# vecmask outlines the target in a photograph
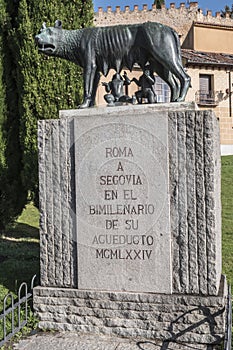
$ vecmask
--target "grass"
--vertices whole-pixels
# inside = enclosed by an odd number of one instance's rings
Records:
[[[223,267],[222,269],[224,274],[226,274],[228,282],[233,286],[233,156],[223,156],[222,159],[222,251]]]
[[[39,214],[37,209],[32,204],[28,204],[22,214],[12,227],[7,229],[3,236],[0,237],[0,301],[2,300],[2,296],[6,291],[10,291],[16,293],[21,283],[24,282],[30,283],[32,276],[36,273],[39,277],[39,232],[38,228]]]
[[[10,291],[16,294],[21,283],[25,281],[30,285],[31,278],[35,274],[39,275],[39,234],[38,230],[39,220],[39,215],[38,211],[32,204],[28,204],[22,214],[12,227],[8,228],[4,235],[0,237],[0,313],[3,299],[6,294]],[[222,245],[223,267],[223,273],[226,274],[228,282],[233,286],[233,156],[222,157]],[[31,322],[25,332],[30,331],[35,325],[35,320],[31,314],[30,321]]]
[[[14,224],[13,226],[8,228],[0,238],[0,313],[2,312],[3,306],[3,300],[6,294],[10,292],[17,298],[18,289],[22,282],[26,282],[29,290],[32,277],[35,273],[39,278],[39,231],[38,227],[39,223],[39,214],[37,209],[32,204],[28,204],[22,214]],[[23,335],[30,333],[31,329],[36,328],[37,321],[30,309],[29,311],[28,324],[13,339],[19,338]],[[11,330],[11,322],[10,315],[8,315],[7,329],[9,333]],[[2,324],[0,320],[0,341],[3,337],[3,333]],[[2,348],[5,349],[11,349],[11,342],[10,342]],[[22,321],[25,317],[24,311],[22,308],[21,313]],[[17,324],[17,311],[16,309],[15,314],[16,326]],[[23,287],[21,296],[24,296],[25,289]],[[7,306],[10,302],[10,297],[6,300],[8,301]]]

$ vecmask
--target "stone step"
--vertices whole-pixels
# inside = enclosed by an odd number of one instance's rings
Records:
[[[13,349],[16,350],[62,350],[66,349],[73,350],[141,350],[218,350],[219,348],[213,345],[197,344],[175,343],[173,342],[149,341],[145,339],[130,339],[104,336],[102,335],[82,335],[71,332],[59,332],[55,333],[47,332],[41,332],[22,340],[18,344],[14,344]]]

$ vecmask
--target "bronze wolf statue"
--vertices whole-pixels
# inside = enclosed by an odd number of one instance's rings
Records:
[[[36,35],[35,39],[39,52],[52,56],[55,56],[69,60],[77,64],[83,68],[84,88],[84,99],[79,108],[85,108],[94,105],[96,92],[101,72],[106,76],[112,67],[119,74],[122,69],[126,67],[131,70],[136,62],[143,69],[148,62],[152,68],[169,86],[171,90],[171,101],[176,102],[183,101],[190,85],[190,78],[185,72],[182,65],[180,47],[178,35],[172,28],[155,22],[147,22],[142,24],[110,26],[106,27],[94,27],[75,30],[63,30],[61,21],[57,20],[54,27],[46,27],[45,22],[38,35]]]

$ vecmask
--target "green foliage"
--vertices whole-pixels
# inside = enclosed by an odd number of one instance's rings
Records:
[[[226,275],[229,283],[233,286],[233,253],[232,255],[233,249],[233,184],[232,180],[233,172],[233,156],[223,156],[222,159],[222,231],[223,239],[222,243],[223,259],[223,271]]]
[[[233,4],[232,4],[230,9],[230,6],[226,5],[222,11],[221,9],[221,17],[225,17],[224,18],[226,17],[226,13],[229,13],[230,18],[233,18]]]
[[[4,350],[9,350],[13,349],[13,343],[17,342],[24,336],[26,336],[30,334],[32,330],[37,328],[38,322],[38,321],[33,312],[31,308],[30,304],[28,306],[27,313],[27,323],[20,331],[15,334],[11,340],[6,343],[1,349]],[[12,315],[10,312],[6,317],[6,333],[7,335],[11,333],[12,331]],[[20,321],[23,322],[26,318],[26,313],[25,306],[26,305],[22,304],[22,308],[20,311]],[[19,323],[18,309],[17,307],[14,311],[14,323],[15,327],[17,327]],[[3,320],[1,320],[0,323],[0,339],[1,341],[4,337],[3,332],[3,328],[2,326]],[[16,296],[15,295],[14,300],[16,300]],[[29,304],[31,301],[32,300],[29,300]]]
[[[3,137],[4,147],[4,156],[1,158],[4,159],[4,165],[1,170],[0,193],[0,229],[3,229],[7,223],[13,221],[16,216],[20,214],[25,204],[27,196],[27,192],[25,188],[23,188],[20,174],[22,170],[21,160],[22,154],[19,139],[19,134],[20,120],[17,107],[18,101],[18,93],[16,87],[16,82],[14,56],[14,52],[12,48],[12,28],[13,24],[12,16],[14,15],[15,7],[11,6],[11,2],[6,2],[4,23],[1,28],[2,54],[2,79],[4,91],[4,103],[2,107],[4,110],[4,117],[1,125],[1,129]]]
[[[10,291],[16,299],[17,297],[18,288],[22,282],[26,282],[30,289],[31,278],[35,274],[39,275],[39,232],[38,228],[39,222],[39,212],[30,202],[26,207],[22,214],[13,225],[6,230],[5,235],[0,238],[0,314],[3,307],[3,299]],[[28,313],[28,323],[12,340],[7,343],[3,349],[12,349],[12,343],[19,339],[23,336],[28,334],[37,327],[37,320],[30,307]],[[9,333],[11,330],[11,316],[9,315],[7,323],[7,329]],[[0,320],[0,340],[2,339],[3,335],[2,323]],[[21,314],[21,320],[25,319],[25,311],[22,307]],[[17,311],[16,309],[14,317],[17,325],[18,319]],[[22,290],[22,297],[24,293],[24,287]],[[7,306],[10,302],[9,298]]]
[[[17,21],[19,25],[15,33],[19,57],[17,69],[18,85],[17,90],[20,91],[19,103],[21,124],[20,143],[23,148],[23,168],[22,175],[23,183],[32,193],[36,191],[38,182],[37,177],[37,120],[42,119],[57,118],[60,109],[76,108],[81,101],[82,91],[82,80],[81,69],[77,66],[65,60],[43,56],[38,53],[34,43],[34,37],[39,31],[43,21],[52,26],[57,18],[62,19],[65,29],[71,29],[83,27],[91,24],[93,18],[92,1],[80,1],[76,0],[59,2],[55,1],[39,1],[35,0],[31,1],[21,0],[20,2]]]
[[[154,4],[155,4],[157,9],[161,9],[161,5],[164,5],[165,3],[165,1],[163,0],[154,0]]]
[[[2,198],[4,197],[4,193],[3,191],[5,179],[6,172],[5,157],[5,139],[3,131],[4,130],[5,112],[5,85],[3,81],[3,70],[4,72],[3,63],[3,50],[2,29],[6,20],[5,3],[3,0],[0,0],[0,203],[2,202]],[[1,213],[2,209],[1,204],[0,206],[0,219],[3,215]],[[0,228],[1,226],[1,221],[0,223]]]
[[[0,310],[1,312],[3,299],[7,292],[9,291],[15,294],[17,292],[19,285],[23,282],[30,284],[32,276],[36,273],[39,277],[39,232],[38,228],[39,222],[39,214],[37,209],[30,203],[28,203],[22,214],[12,226],[8,227],[4,235],[0,239]]]
[[[0,107],[0,231],[9,222],[15,219],[21,212],[26,203],[28,191],[37,198],[38,185],[37,152],[37,123],[39,119],[57,118],[60,109],[76,108],[81,101],[82,91],[82,73],[79,67],[65,60],[40,55],[35,47],[34,38],[39,31],[43,22],[47,22],[47,25],[53,25],[56,19],[61,19],[65,28],[70,29],[81,28],[92,24],[93,16],[93,6],[92,1],[71,0],[55,1],[20,0],[16,2],[12,0],[8,1],[0,0],[0,5],[3,9],[0,20],[3,24],[1,31],[2,49],[5,55],[0,55],[0,73],[4,82],[0,87],[0,103],[3,102]],[[5,132],[2,139],[1,131]]]

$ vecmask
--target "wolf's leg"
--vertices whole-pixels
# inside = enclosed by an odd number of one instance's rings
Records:
[[[94,80],[93,85],[93,87],[91,99],[90,107],[95,105],[95,100],[98,86],[100,78],[100,74],[101,73],[97,72],[96,71]]]
[[[177,102],[181,102],[184,101],[185,97],[190,86],[191,80],[191,79],[185,72],[181,63],[179,62],[177,62],[172,68],[171,66],[171,71],[180,82],[180,93],[178,99],[177,97]]]
[[[175,74],[173,74],[165,68],[163,66],[163,73],[161,76],[162,79],[167,83],[170,88],[171,93],[170,100],[172,102],[176,102],[179,97],[180,89],[179,83],[174,75]]]
[[[179,102],[184,101],[185,97],[190,86],[190,82],[191,78],[186,74],[181,64],[177,58],[177,60],[175,59],[174,61],[168,64],[164,64],[164,72],[166,73],[164,79],[163,76],[163,71],[161,75],[160,75],[162,79],[166,81],[170,87],[171,89],[171,101],[175,101]]]
[[[173,91],[173,95],[171,95],[171,100],[172,102],[176,102],[178,100],[180,93],[180,85],[179,81],[175,76],[175,75],[170,72],[169,73],[169,78],[167,79],[171,80],[172,84],[174,88]]]
[[[87,64],[85,68],[84,66],[83,76],[84,82],[84,96],[83,103],[78,107],[82,109],[88,107],[93,104],[92,103],[93,92],[95,77],[96,79],[96,71],[97,67],[94,60],[93,62],[92,60],[91,64]],[[87,56],[87,60],[88,62],[88,58]]]
[[[157,46],[155,41],[150,47],[150,49],[153,59],[161,65],[163,66],[163,69],[159,68],[160,71],[159,76],[167,82],[171,89],[172,101],[177,101],[179,102],[184,100],[188,90],[190,86],[190,78],[185,72],[182,63],[178,40],[177,35],[170,35],[173,34],[165,31],[161,41],[161,47],[163,44],[163,50],[156,50]],[[152,37],[153,32],[150,36]],[[164,75],[168,75],[166,76],[163,78]],[[180,92],[177,94],[178,90]]]
[[[179,85],[173,74],[165,67],[160,63],[156,60],[153,60],[151,63],[152,66],[154,71],[167,83],[170,88],[171,94],[171,99],[170,97],[171,102],[172,102],[176,101],[179,96]]]

